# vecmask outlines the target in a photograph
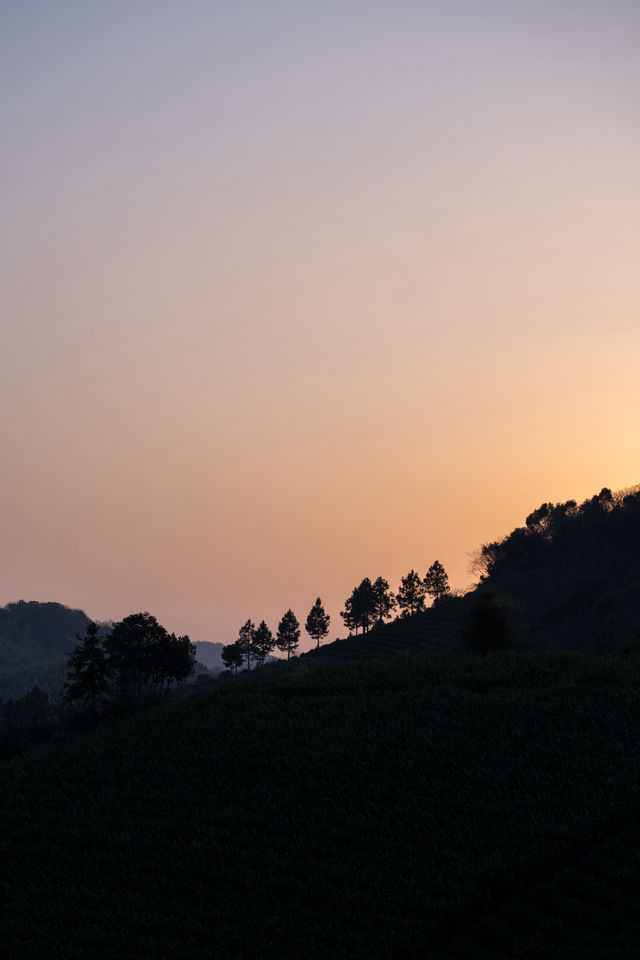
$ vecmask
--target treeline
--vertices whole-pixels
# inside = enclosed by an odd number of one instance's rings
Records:
[[[373,626],[389,620],[396,609],[402,618],[424,611],[429,598],[435,603],[451,595],[448,576],[443,565],[436,559],[423,578],[413,570],[403,577],[396,593],[392,592],[387,581],[380,576],[373,582],[367,577],[355,588],[347,599],[340,615],[350,634],[365,633]],[[291,608],[281,618],[275,636],[263,619],[257,627],[250,619],[240,628],[237,640],[222,649],[222,659],[226,669],[236,672],[245,665],[247,670],[262,665],[277,647],[289,659],[296,654],[300,640],[300,623]],[[317,649],[329,632],[330,618],[325,611],[319,596],[308,614],[304,629],[314,641]]]
[[[130,615],[114,625],[110,632],[102,635],[97,624],[91,621],[68,659],[68,679],[64,686],[63,701],[69,706],[77,706],[95,715],[108,704],[117,703],[126,706],[138,706],[145,702],[157,702],[166,698],[171,688],[187,679],[193,670],[195,662],[195,646],[186,635],[179,637],[167,631],[151,614],[145,612]]]
[[[0,703],[0,758],[8,758],[47,738],[56,730],[70,723],[93,722],[106,713],[117,713],[165,701],[172,690],[187,679],[194,671],[196,650],[187,635],[178,637],[164,628],[152,614],[145,612],[130,615],[107,630],[91,620],[87,622],[84,635],[76,635],[76,644],[67,660],[67,679],[58,698],[53,700],[37,685],[23,697]]]
[[[289,659],[295,654],[300,642],[300,623],[290,608],[285,613],[279,623],[275,636],[263,619],[257,627],[250,619],[240,628],[238,639],[233,643],[225,646],[222,651],[222,659],[226,669],[233,669],[236,674],[246,661],[247,670],[251,670],[251,666],[261,666],[276,647]],[[305,630],[318,646],[329,633],[330,616],[326,614],[319,596],[308,614],[305,624]]]
[[[558,503],[545,502],[526,517],[525,526],[519,527],[503,538],[484,545],[472,556],[472,567],[482,581],[493,577],[506,569],[522,569],[555,560],[570,563],[590,556],[600,561],[623,554],[635,554],[640,533],[640,487],[614,494],[606,486],[599,493],[579,504],[574,500]]]
[[[364,634],[374,625],[383,623],[390,618],[397,609],[401,618],[425,611],[428,597],[435,603],[449,596],[451,592],[447,573],[443,565],[437,560],[432,563],[423,579],[414,569],[403,577],[396,593],[392,592],[388,582],[380,576],[372,583],[371,578],[366,578],[355,588],[345,602],[345,608],[340,614],[351,635],[361,629]]]

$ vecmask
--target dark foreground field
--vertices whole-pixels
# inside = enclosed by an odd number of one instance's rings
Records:
[[[239,680],[169,709],[104,724],[94,732],[64,735],[0,767],[1,805],[0,955],[4,958],[275,958],[563,958],[633,958],[640,940],[640,835],[637,818],[640,795],[640,660],[504,654],[479,659],[436,657],[337,665],[269,680]]]

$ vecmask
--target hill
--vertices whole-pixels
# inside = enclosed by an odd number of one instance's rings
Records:
[[[76,635],[83,634],[90,619],[83,611],[69,608],[60,603],[19,600],[0,609],[0,700],[24,696],[35,684],[39,685],[48,692],[57,692],[61,686],[66,672],[66,660],[76,641]]]
[[[524,524],[500,540],[484,545],[476,556],[477,569],[481,576],[480,590],[511,596],[522,611],[522,634],[526,643],[537,648],[590,650],[596,652],[637,649],[640,642],[640,487],[614,493],[605,488],[579,505],[573,500],[557,504],[545,503],[528,515]]]
[[[199,641],[195,643],[197,661],[207,668],[208,670],[217,671],[224,669],[224,665],[222,661],[222,650],[225,646],[222,642]]]
[[[480,658],[438,656],[349,664],[286,673],[267,682],[258,675],[242,678],[170,708],[106,723],[84,735],[65,734],[0,767],[0,833],[5,861],[13,866],[2,887],[1,955],[10,958],[201,958],[388,957],[473,958],[631,958],[639,938],[640,840],[634,815],[640,798],[639,659],[504,653]]]
[[[392,657],[403,651],[419,653],[460,651],[465,648],[464,623],[477,599],[487,594],[510,599],[515,622],[515,645],[521,648],[543,650],[577,650],[598,653],[640,650],[640,488],[613,493],[606,488],[580,505],[573,500],[558,504],[544,503],[525,518],[525,524],[501,539],[480,547],[472,561],[480,583],[464,597],[451,597],[418,614],[375,627],[366,634],[350,636],[304,654],[304,658],[328,661]]]

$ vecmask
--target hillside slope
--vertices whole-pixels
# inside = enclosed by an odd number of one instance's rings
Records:
[[[476,553],[475,564],[480,583],[464,597],[453,597],[411,617],[397,619],[366,634],[344,638],[305,655],[323,660],[343,660],[391,657],[402,651],[443,652],[464,649],[463,624],[475,600],[484,593],[511,599],[516,629],[515,642],[518,647],[541,650],[577,650],[598,653],[611,653],[640,650],[640,488],[613,494],[607,488],[578,506],[574,500],[559,504],[544,503],[526,518],[525,524],[499,540],[485,545]]]
[[[640,797],[640,660],[515,654],[480,658],[442,656],[335,665],[273,679],[242,678],[175,707],[109,723],[84,736],[66,735],[0,767],[0,843],[11,872],[0,887],[3,921],[0,954],[10,958],[208,958],[395,957],[466,958],[631,958],[639,937],[640,839],[634,817]]]

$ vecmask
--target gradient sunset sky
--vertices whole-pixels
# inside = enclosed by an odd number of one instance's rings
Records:
[[[395,589],[403,573],[442,560],[455,587],[470,583],[467,552],[510,531],[543,501],[577,499],[640,482],[640,6],[636,0],[442,0],[281,0],[76,0],[4,0],[0,5],[1,232],[2,348],[0,604],[23,599],[62,601],[102,620],[148,609],[168,628],[200,640],[233,641],[246,618],[266,619],[272,629],[289,606],[302,622],[318,594],[332,616],[331,638],[343,633],[338,611],[362,577],[384,575]]]

